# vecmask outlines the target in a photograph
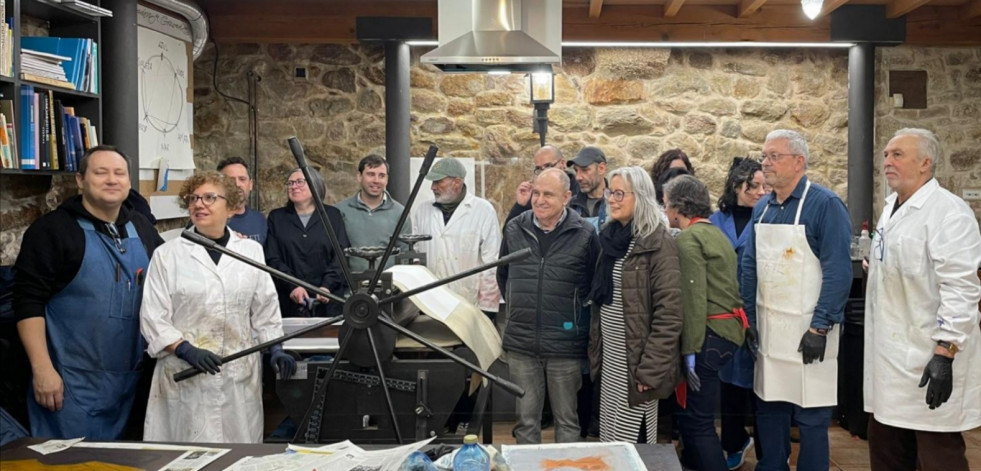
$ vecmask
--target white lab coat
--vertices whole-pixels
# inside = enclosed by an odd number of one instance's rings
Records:
[[[438,278],[445,278],[487,263],[495,262],[500,256],[501,230],[496,211],[488,201],[468,193],[452,215],[448,223],[444,224],[442,211],[433,205],[432,199],[419,205],[412,215],[413,232],[432,235],[432,240],[420,243],[415,246],[427,254],[427,266]],[[479,274],[462,279],[447,285],[455,292],[484,311],[497,312],[500,301],[500,294],[496,279],[496,269],[489,269]]]
[[[978,302],[981,295],[977,270],[981,260],[981,235],[973,212],[962,200],[940,186],[934,178],[919,189],[892,216],[897,194],[888,196],[872,245],[866,301],[865,342],[864,408],[881,423],[907,429],[937,432],[958,432],[981,426],[981,330],[979,326]],[[917,387],[926,366],[932,357],[936,341],[949,341],[961,349],[953,361],[953,390],[950,399],[934,411],[925,403],[926,389]]]
[[[263,431],[263,411],[261,393],[260,357],[258,353],[224,364],[217,375],[202,374],[179,383],[174,383],[173,374],[190,367],[187,363],[164,349],[182,339],[197,347],[225,356],[255,345],[283,335],[282,322],[276,291],[270,275],[224,254],[216,265],[203,247],[180,237],[166,243],[156,250],[150,263],[141,310],[141,329],[148,345],[148,353],[157,359],[146,414],[144,440],[157,441],[230,443],[260,443]],[[263,249],[258,243],[232,233],[227,248],[264,263]]]

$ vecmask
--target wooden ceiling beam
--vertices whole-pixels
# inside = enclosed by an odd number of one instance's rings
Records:
[[[964,19],[969,19],[976,18],[981,16],[981,0],[976,0],[969,2],[962,7],[962,12],[960,17]]]
[[[603,0],[589,0],[589,18],[599,18],[602,12]]]
[[[810,21],[801,14],[799,3],[785,4],[772,0],[762,7],[747,4],[745,17],[737,17],[739,7],[735,5],[701,5],[695,0],[688,0],[676,16],[666,18],[660,8],[653,8],[649,0],[644,3],[621,4],[614,0],[604,2],[608,7],[599,18],[589,18],[589,3],[583,0],[578,3],[567,2],[563,10],[563,40],[568,41],[741,41],[782,42],[830,41],[830,19],[826,17]],[[436,1],[409,0],[331,0],[332,9],[323,9],[322,0],[280,0],[274,10],[269,9],[267,0],[200,0],[209,16],[212,36],[219,42],[234,43],[351,44],[358,43],[354,24],[356,16],[393,16],[428,17],[433,19],[432,38],[437,34]],[[944,6],[930,5],[919,7],[906,15],[907,44],[927,46],[981,46],[981,15],[977,14],[979,0],[973,0],[969,5]],[[825,9],[842,0],[826,0]],[[740,0],[754,3],[761,0]],[[753,13],[747,11],[755,6]]]
[[[664,18],[670,18],[675,17],[682,6],[686,0],[668,0],[664,8]]]
[[[930,2],[930,0],[894,0],[886,5],[886,17],[890,19],[894,19],[902,16]]]
[[[849,0],[825,0],[822,7],[821,11],[815,19],[821,18],[826,16],[837,9],[849,2]]]
[[[741,0],[737,10],[737,18],[745,18],[759,10],[766,2],[768,0]]]

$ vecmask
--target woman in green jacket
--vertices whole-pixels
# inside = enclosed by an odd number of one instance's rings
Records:
[[[680,251],[682,298],[684,318],[681,340],[681,351],[687,375],[687,403],[678,420],[684,446],[683,460],[689,466],[702,471],[727,471],[728,467],[714,425],[714,413],[719,401],[719,370],[730,361],[734,352],[744,341],[744,331],[748,324],[742,307],[737,278],[737,259],[726,235],[708,220],[711,210],[709,194],[705,186],[693,176],[684,175],[665,184],[665,211],[671,225],[682,230],[676,239]]]

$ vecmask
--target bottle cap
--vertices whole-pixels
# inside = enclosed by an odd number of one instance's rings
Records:
[[[478,441],[478,436],[473,434],[469,434],[471,435],[466,435],[463,440],[464,445],[465,444],[476,444]]]

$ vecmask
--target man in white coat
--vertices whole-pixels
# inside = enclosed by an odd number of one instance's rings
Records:
[[[416,233],[432,235],[432,239],[416,246],[427,254],[427,267],[440,279],[498,260],[501,240],[501,230],[497,214],[491,203],[472,194],[466,187],[463,180],[466,176],[466,170],[461,162],[454,158],[444,158],[434,164],[425,179],[432,181],[431,189],[436,199],[422,203],[412,215],[412,226]],[[500,295],[496,280],[496,269],[489,269],[479,274],[448,284],[449,288],[479,308],[490,317],[494,317],[499,309]]]
[[[869,426],[869,447],[872,471],[909,471],[968,471],[963,432],[981,426],[981,334],[978,309],[981,287],[976,273],[981,261],[981,236],[974,213],[965,202],[939,185],[933,175],[942,151],[937,137],[929,130],[909,128],[897,131],[884,150],[884,173],[888,186],[895,192],[888,197],[873,240],[866,301],[864,410],[873,414]]]

